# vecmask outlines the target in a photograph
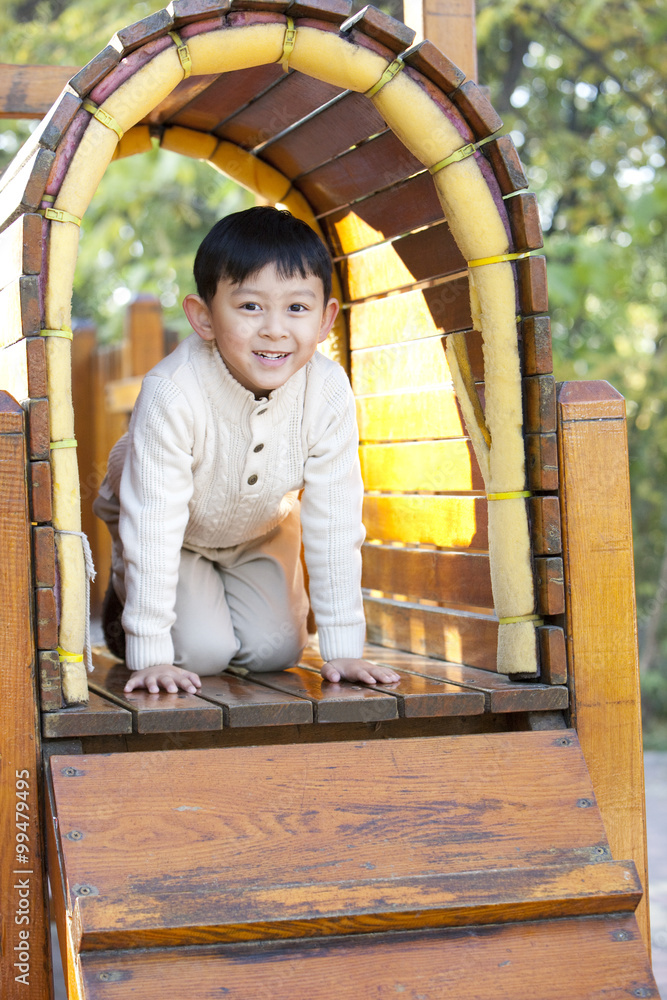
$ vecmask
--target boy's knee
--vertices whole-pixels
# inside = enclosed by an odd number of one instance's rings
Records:
[[[175,649],[175,665],[193,672],[201,676],[208,676],[218,674],[226,668],[234,657],[238,650],[238,641],[233,638],[229,642],[213,641],[211,636],[199,634],[189,636],[185,639],[178,636],[173,636]]]
[[[260,633],[250,645],[242,644],[240,651],[234,658],[233,663],[256,672],[265,672],[284,669],[296,665],[299,660],[307,641],[305,624],[301,627],[286,621],[272,631]]]

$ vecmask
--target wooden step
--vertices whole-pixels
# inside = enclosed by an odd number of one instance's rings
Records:
[[[529,996],[550,1000],[660,998],[633,916],[606,916],[485,927],[332,939],[323,947],[321,942],[283,942],[266,945],[225,945],[209,948],[85,954],[82,965],[87,1000],[162,1000],[166,994],[179,1000],[248,1000],[352,1000],[407,997],[422,1000],[460,1000],[463,996],[483,1000],[514,1000]]]

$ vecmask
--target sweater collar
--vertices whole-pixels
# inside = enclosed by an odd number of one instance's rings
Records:
[[[224,362],[215,342],[206,342],[197,337],[198,343],[194,344],[195,350],[202,353],[207,363],[203,365],[203,383],[211,403],[229,419],[230,418],[241,424],[245,417],[259,410],[269,410],[274,420],[280,419],[289,411],[305,386],[307,365],[300,369],[281,386],[271,392],[269,396],[258,399],[232,376]]]

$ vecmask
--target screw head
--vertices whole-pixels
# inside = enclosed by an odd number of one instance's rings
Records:
[[[83,833],[78,830],[71,830],[65,835],[67,840],[74,841],[79,841],[83,839]]]

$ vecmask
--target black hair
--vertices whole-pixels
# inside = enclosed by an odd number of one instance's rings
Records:
[[[298,273],[304,278],[312,275],[321,279],[323,286],[325,307],[331,295],[332,262],[328,251],[321,239],[307,224],[285,211],[268,206],[258,206],[230,215],[218,221],[204,238],[196,254],[194,265],[194,275],[198,293],[207,304],[211,303],[221,279],[228,279],[234,284],[239,284],[268,265],[274,264],[281,278],[292,278]]]

